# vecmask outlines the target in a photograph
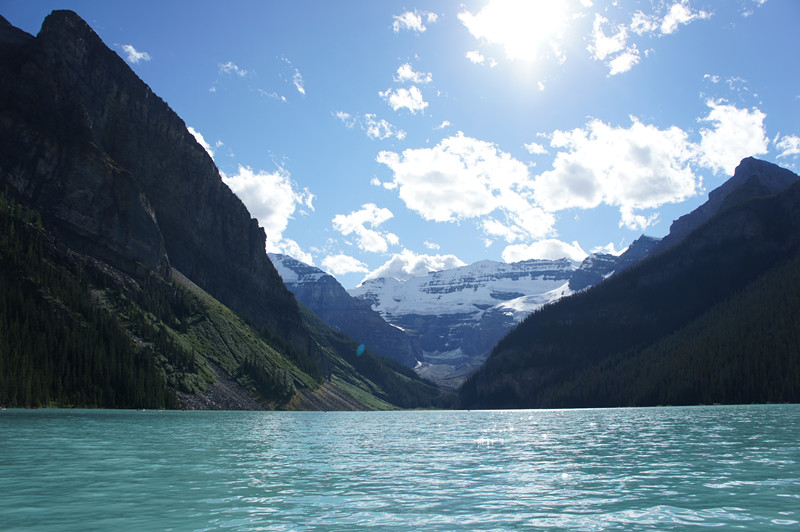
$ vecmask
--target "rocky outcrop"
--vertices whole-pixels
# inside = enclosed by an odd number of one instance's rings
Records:
[[[328,325],[343,332],[356,341],[363,344],[373,352],[394,359],[408,367],[415,367],[422,354],[417,339],[388,323],[364,301],[352,297],[335,278],[319,269],[282,254],[270,254],[270,257],[288,288],[300,302],[307,306]]]
[[[296,303],[265,254],[265,234],[240,201],[222,181],[215,164],[186,128],[185,123],[72,11],[54,11],[45,21],[36,39],[0,23],[0,151],[0,181],[19,199],[37,208],[62,242],[136,276],[153,270],[168,278],[172,265],[234,311],[276,331],[303,352],[309,348]]]
[[[660,254],[673,247],[682,241],[692,232],[724,209],[737,204],[749,198],[775,194],[784,190],[798,179],[798,176],[789,170],[768,162],[751,157],[747,157],[741,161],[735,170],[734,175],[719,187],[711,191],[706,202],[690,213],[680,217],[671,224],[669,234],[662,239],[650,255]]]

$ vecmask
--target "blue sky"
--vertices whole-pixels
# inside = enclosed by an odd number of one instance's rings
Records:
[[[268,232],[267,250],[286,253],[331,272],[349,289],[368,276],[391,275],[400,278],[486,259],[507,261],[568,256],[577,260],[594,251],[620,252],[641,234],[664,236],[672,220],[703,203],[708,192],[726,180],[743,157],[754,156],[800,171],[800,31],[800,2],[795,0],[511,1],[396,2],[392,1],[326,2],[314,1],[151,2],[0,0],[0,15],[34,35],[51,9],[74,9],[186,123],[211,154],[224,179]]]

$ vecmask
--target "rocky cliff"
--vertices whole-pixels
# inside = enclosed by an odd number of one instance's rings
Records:
[[[319,269],[282,254],[270,254],[271,259],[286,285],[299,301],[307,306],[328,325],[346,334],[358,342],[368,347],[374,352],[393,359],[410,368],[415,367],[422,354],[417,339],[388,323],[364,301],[352,297],[335,278]]]
[[[692,232],[724,209],[749,198],[771,195],[783,191],[798,179],[797,175],[787,169],[783,168],[772,163],[747,156],[735,169],[733,176],[720,186],[709,193],[708,200],[695,210],[677,219],[671,224],[669,232],[653,250],[652,255],[661,253],[671,248],[683,240]]]
[[[0,85],[0,180],[13,196],[38,209],[63,243],[97,257],[128,273],[139,276],[152,270],[167,278],[174,267],[232,309],[281,334],[302,351],[308,349],[296,303],[265,254],[265,234],[241,202],[221,180],[215,164],[187,130],[185,123],[72,11],[56,11],[47,17],[35,39],[2,21],[0,35],[0,76],[4,81]]]

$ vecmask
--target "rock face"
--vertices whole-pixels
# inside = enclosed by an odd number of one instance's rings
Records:
[[[749,157],[742,160],[735,170],[734,175],[719,187],[709,193],[708,201],[690,213],[679,218],[671,224],[669,233],[653,250],[652,255],[660,254],[673,247],[684,239],[693,231],[709,220],[715,215],[725,209],[749,198],[775,194],[784,190],[798,179],[797,175],[786,169],[765,161]]]
[[[328,325],[343,332],[358,342],[362,343],[374,352],[393,359],[411,368],[415,367],[422,354],[417,340],[384,320],[379,313],[373,310],[368,303],[351,296],[335,278],[319,269],[282,254],[270,254],[271,259],[287,287],[301,303],[307,306]]]
[[[468,266],[430,273],[423,277],[416,277],[402,282],[392,278],[372,279],[349,291],[351,295],[367,303],[388,322],[418,339],[422,352],[418,373],[442,384],[456,385],[481,364],[497,341],[532,311],[571,292],[568,286],[569,280],[577,266],[574,261],[562,260],[532,260],[509,264],[492,261],[481,261]]]
[[[302,351],[308,349],[296,303],[265,254],[265,234],[231,190],[222,182],[216,166],[176,114],[139,79],[118,55],[106,47],[92,29],[72,11],[53,11],[34,38],[0,21],[0,151],[0,180],[15,197],[39,209],[64,243],[97,257],[134,276],[153,270],[168,278],[173,266],[234,311],[276,331]]]

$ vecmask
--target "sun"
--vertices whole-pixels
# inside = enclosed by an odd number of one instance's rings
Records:
[[[569,3],[561,0],[490,0],[476,15],[464,10],[458,16],[461,21],[475,37],[503,47],[507,58],[517,60],[534,61],[552,53],[560,60],[563,55],[562,46],[563,36],[569,22]]]

